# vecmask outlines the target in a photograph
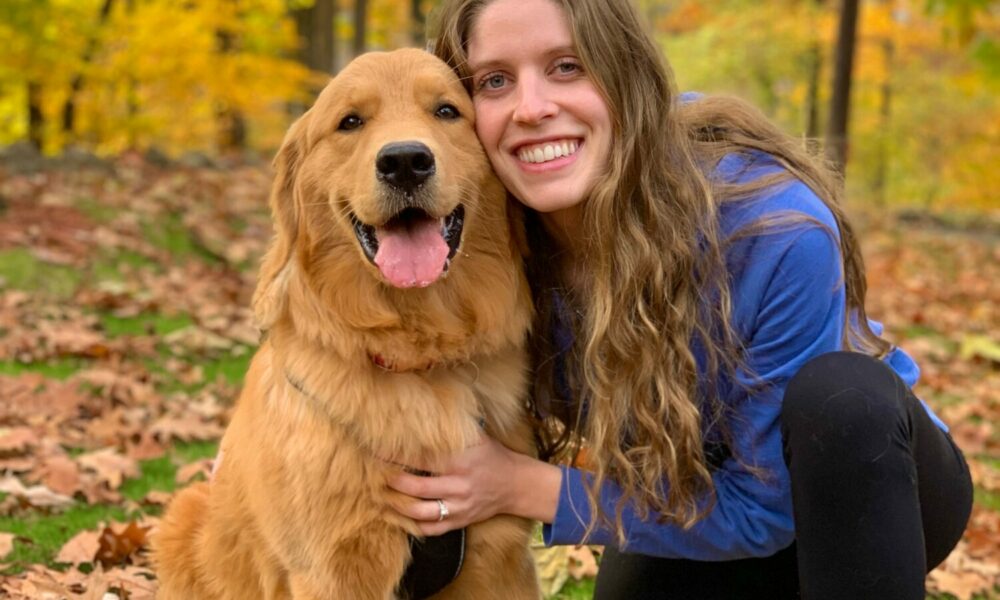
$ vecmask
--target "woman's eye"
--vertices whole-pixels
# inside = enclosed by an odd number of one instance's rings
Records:
[[[356,129],[363,125],[363,120],[356,115],[351,114],[343,118],[338,125],[338,131],[348,131]]]
[[[460,115],[458,109],[454,106],[450,104],[444,104],[436,109],[435,115],[436,117],[448,120],[457,119]]]
[[[496,73],[487,76],[480,80],[479,89],[499,89],[506,83],[506,79],[504,75],[500,73]]]
[[[559,73],[564,74],[572,74],[581,71],[580,65],[576,63],[572,62],[561,62],[556,65],[556,69]]]

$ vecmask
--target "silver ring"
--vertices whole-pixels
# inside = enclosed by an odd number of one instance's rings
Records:
[[[442,499],[437,499],[438,506],[439,510],[439,515],[437,520],[438,522],[442,521],[449,516],[449,510],[446,505]]]

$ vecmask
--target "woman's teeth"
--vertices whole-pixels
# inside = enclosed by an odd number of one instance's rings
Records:
[[[571,155],[575,153],[578,147],[577,141],[565,141],[561,142],[553,142],[524,147],[518,151],[518,158],[522,161],[530,163],[540,163],[547,162],[562,157]]]

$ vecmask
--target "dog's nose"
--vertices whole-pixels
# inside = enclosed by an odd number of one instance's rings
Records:
[[[411,192],[425,182],[435,171],[435,163],[434,156],[430,149],[422,143],[409,141],[386,144],[379,152],[376,159],[377,178],[394,187],[406,192]]]

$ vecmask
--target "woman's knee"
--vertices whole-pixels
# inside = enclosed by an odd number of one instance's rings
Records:
[[[828,432],[834,433],[846,444],[853,443],[852,438],[867,439],[875,433],[899,432],[906,436],[907,422],[907,386],[888,365],[874,357],[855,352],[832,352],[812,359],[804,365],[787,385],[782,408],[782,429],[786,432],[805,429],[811,437]]]

